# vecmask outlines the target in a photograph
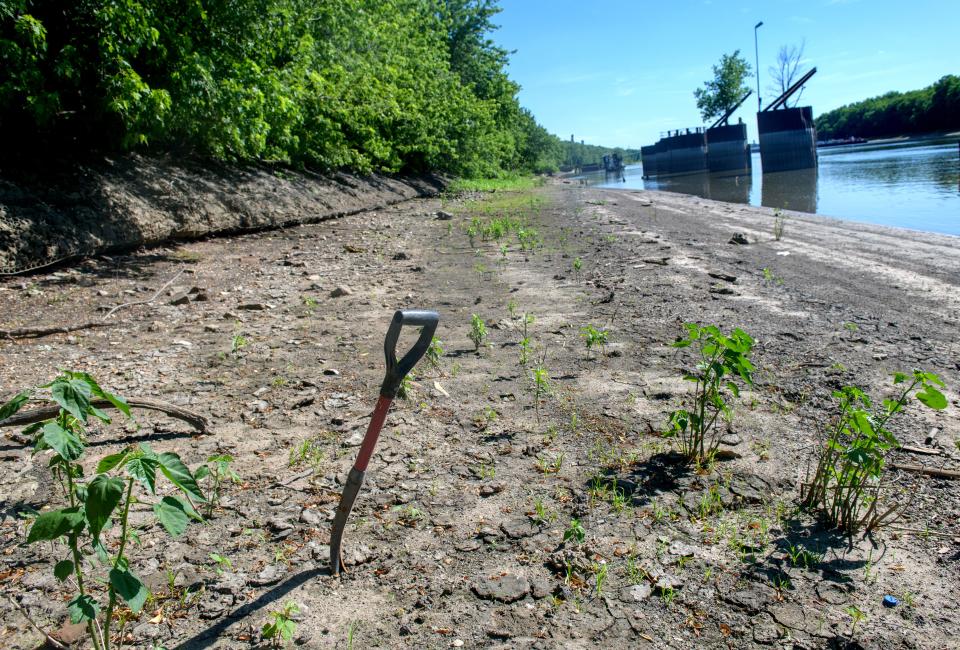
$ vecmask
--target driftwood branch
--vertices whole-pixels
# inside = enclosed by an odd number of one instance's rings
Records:
[[[146,398],[127,398],[128,405],[132,408],[157,411],[162,412],[169,416],[186,422],[203,434],[210,433],[210,424],[208,419],[203,415],[180,406],[158,400]],[[24,426],[52,418],[57,416],[61,407],[57,405],[19,412],[0,422],[0,428],[5,427]],[[94,407],[101,409],[116,409],[111,402],[101,399],[96,399],[91,402]]]
[[[954,470],[943,469],[914,464],[891,463],[888,465],[892,468],[908,472],[916,473],[932,477],[953,480],[960,479],[960,471]]]
[[[9,595],[5,593],[4,595],[8,601],[27,621],[35,630],[44,636],[47,644],[57,650],[69,650],[67,646],[48,633],[36,623],[26,610]]]
[[[168,281],[155,292],[152,296],[145,300],[135,301],[118,305],[109,310],[102,318],[102,320],[106,320],[117,311],[124,308],[137,305],[147,304],[151,303],[159,297],[161,293],[167,289],[171,285],[181,276],[184,270],[181,269]]]
[[[95,322],[89,322],[73,325],[19,328],[8,330],[0,330],[0,338],[14,339],[17,338],[38,338],[54,334],[67,333],[80,330],[107,327],[112,327],[116,323],[106,323],[97,321]]]

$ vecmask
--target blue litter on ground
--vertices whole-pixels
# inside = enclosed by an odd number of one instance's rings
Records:
[[[891,608],[896,606],[899,604],[899,600],[895,596],[889,595],[885,595],[882,602],[885,607]]]

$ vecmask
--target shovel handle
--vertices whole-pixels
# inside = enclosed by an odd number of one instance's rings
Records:
[[[385,338],[384,347],[386,362],[386,374],[381,388],[380,395],[392,400],[396,395],[403,379],[423,356],[429,347],[439,322],[439,315],[436,311],[414,309],[416,310],[397,310],[394,315]],[[420,335],[417,341],[403,357],[398,361],[396,353],[396,345],[401,331],[404,326],[422,327]]]

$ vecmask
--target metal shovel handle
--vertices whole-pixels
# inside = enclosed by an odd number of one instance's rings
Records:
[[[392,400],[396,395],[403,379],[423,356],[429,347],[439,322],[439,315],[436,311],[426,310],[397,310],[394,315],[385,338],[384,347],[386,362],[386,374],[379,394]],[[398,361],[396,354],[396,345],[403,326],[422,327],[421,333],[417,341],[403,357]]]
[[[353,467],[350,471],[335,516],[331,533],[330,553],[331,573],[336,576],[340,573],[342,540],[347,520],[361,488],[366,470],[393,399],[396,395],[403,379],[422,357],[428,348],[439,322],[439,313],[428,310],[399,310],[394,314],[385,339],[386,372],[378,400]],[[419,338],[412,348],[398,361],[395,349],[401,330],[406,325],[422,328]]]

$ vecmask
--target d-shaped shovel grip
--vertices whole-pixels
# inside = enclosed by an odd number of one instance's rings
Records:
[[[396,395],[403,379],[423,356],[429,347],[439,322],[439,313],[429,310],[397,310],[394,315],[385,338],[384,347],[386,362],[386,374],[381,388],[380,395],[392,400]],[[422,327],[421,332],[417,341],[403,357],[398,361],[396,354],[396,345],[403,326]]]

